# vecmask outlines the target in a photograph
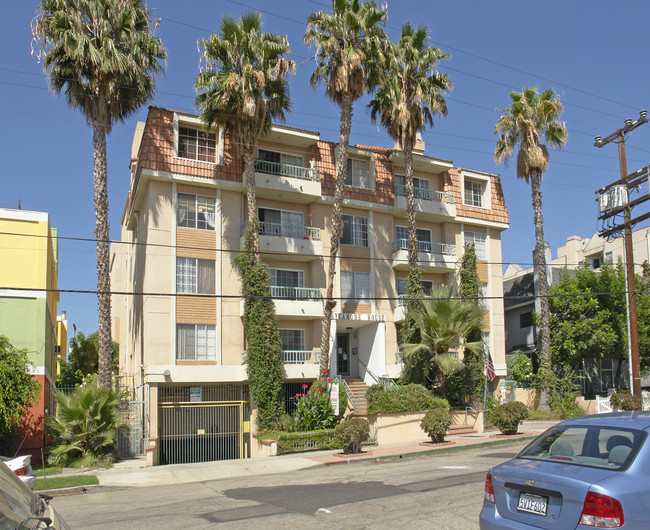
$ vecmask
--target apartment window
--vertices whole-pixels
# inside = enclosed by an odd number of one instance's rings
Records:
[[[177,324],[177,360],[216,361],[216,326],[212,325],[194,324]]]
[[[483,260],[487,259],[486,234],[468,231],[464,231],[464,244],[473,243],[474,245],[477,258]]]
[[[595,257],[593,258],[589,258],[591,268],[595,270],[595,269],[599,269],[601,266],[602,262],[600,257]]]
[[[406,278],[398,278],[397,283],[397,292],[398,296],[407,295],[407,282]],[[432,280],[421,280],[420,283],[423,289],[425,295],[430,295],[432,292],[434,284]]]
[[[211,230],[215,230],[215,199],[212,197],[183,193],[179,193],[177,199],[177,223],[179,227],[184,227]]]
[[[529,312],[521,313],[519,317],[520,321],[520,328],[524,328],[533,326],[533,313],[534,312],[530,311]]]
[[[302,167],[303,163],[301,156],[294,155],[272,151],[265,149],[258,149],[258,170],[272,174],[293,176],[292,167]]]
[[[359,188],[373,189],[375,184],[371,182],[369,171],[369,161],[360,159],[348,158],[347,165],[347,171],[345,183],[346,185]]]
[[[271,279],[271,285],[275,286],[292,287],[304,287],[304,271],[298,270],[270,269]]]
[[[423,178],[413,177],[414,197],[417,199],[430,199],[429,188],[429,181]],[[406,196],[406,177],[403,175],[395,175],[395,190],[397,195]]]
[[[480,307],[487,310],[489,309],[489,302],[488,283],[484,281],[481,285],[481,299],[479,303]]]
[[[302,329],[279,329],[279,331],[282,347],[282,351],[305,351],[305,331]]]
[[[207,162],[216,163],[217,143],[216,134],[206,132],[201,130],[179,126],[178,131],[178,157]]]
[[[343,215],[342,219],[343,223],[343,226],[341,242],[343,244],[368,247],[368,218],[366,217],[350,215]]]
[[[605,253],[605,261],[613,262],[613,252],[611,251],[609,251]]]
[[[478,207],[486,207],[484,199],[484,195],[487,183],[466,178],[464,180],[464,204],[466,205]]]
[[[178,293],[188,293],[211,294],[215,294],[215,261],[195,258],[177,257],[176,280],[176,288]]]
[[[420,229],[416,228],[416,237],[418,244],[418,252],[432,252],[432,239],[431,230],[425,229]],[[407,227],[403,226],[396,226],[396,240],[407,243],[401,243],[400,248],[405,250],[408,249],[409,236]]]
[[[346,271],[341,271],[341,296],[344,301],[356,303],[368,302],[370,287],[370,277],[369,273]]]
[[[302,238],[307,236],[304,225],[303,217],[303,213],[281,210],[265,208],[258,208],[258,215],[260,222],[260,234],[267,235],[295,238]]]

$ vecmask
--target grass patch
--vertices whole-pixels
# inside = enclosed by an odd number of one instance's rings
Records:
[[[61,474],[64,468],[51,466],[46,466],[45,468],[41,467],[33,467],[33,474],[38,477],[46,476],[57,475]]]
[[[561,416],[561,411],[545,410],[535,410],[533,411],[529,411],[527,419],[530,420],[558,420],[562,419]]]
[[[46,479],[42,478],[38,478],[35,483],[34,491],[44,491],[47,482],[47,490],[87,485],[99,484],[98,478],[93,475],[72,475],[70,476],[54,477]]]

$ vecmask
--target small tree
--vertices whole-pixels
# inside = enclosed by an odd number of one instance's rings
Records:
[[[81,331],[69,340],[70,350],[65,361],[61,361],[60,373],[57,379],[57,385],[61,387],[70,387],[80,385],[85,377],[91,374],[97,374],[99,369],[98,358],[98,333],[94,332],[86,336]],[[113,374],[118,374],[119,348],[119,344],[113,340],[112,345],[112,368]]]
[[[430,438],[432,443],[444,443],[448,427],[452,424],[447,410],[442,408],[434,408],[434,409],[427,411],[420,425],[423,430]]]
[[[363,443],[368,440],[370,431],[369,424],[367,420],[363,418],[350,417],[340,423],[335,427],[334,436],[337,441],[341,444],[345,454],[357,454],[362,452],[361,448]]]
[[[523,403],[516,401],[499,405],[490,415],[491,422],[498,427],[502,434],[511,435],[516,434],[520,425],[528,415],[528,409]]]
[[[114,461],[117,457],[115,429],[122,426],[119,410],[119,401],[113,390],[98,386],[94,378],[90,383],[78,388],[72,393],[67,394],[61,391],[56,393],[57,405],[57,417],[48,417],[45,424],[53,438],[53,447],[48,459],[49,463],[56,465],[83,467],[93,465],[99,461]]]
[[[28,358],[26,350],[18,350],[11,344],[6,336],[0,335],[0,387],[2,391],[2,398],[0,402],[0,442],[4,447],[11,435],[12,431],[20,425],[27,417],[30,411],[30,407],[34,404],[40,393],[41,387],[37,380],[30,374],[31,363]]]

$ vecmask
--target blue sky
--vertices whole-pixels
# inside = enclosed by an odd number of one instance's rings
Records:
[[[529,265],[534,239],[530,190],[523,180],[517,180],[514,166],[497,166],[493,160],[494,124],[502,108],[509,104],[509,92],[530,86],[551,87],[558,91],[565,106],[564,119],[569,130],[569,140],[563,152],[552,151],[549,168],[543,179],[545,233],[553,251],[571,235],[589,236],[598,229],[594,190],[619,178],[619,169],[616,145],[593,148],[594,135],[606,136],[650,104],[649,41],[645,26],[650,17],[650,3],[641,1],[615,2],[600,0],[548,0],[540,4],[520,0],[402,1],[389,3],[387,34],[395,41],[403,21],[429,25],[433,43],[452,55],[440,64],[440,71],[447,73],[455,86],[447,99],[449,114],[424,133],[427,155],[453,160],[456,166],[500,174],[511,221],[510,229],[503,233],[503,261]],[[0,153],[3,163],[0,173],[0,207],[13,208],[48,212],[63,238],[93,238],[94,231],[91,131],[80,112],[70,110],[63,98],[50,95],[42,69],[30,52],[31,35],[29,26],[39,2],[28,0],[12,3],[0,21]],[[302,44],[306,18],[312,11],[331,9],[325,0],[218,0],[149,0],[148,5],[161,20],[158,32],[169,54],[166,75],[158,81],[157,96],[150,104],[193,112],[194,81],[198,72],[197,40],[217,31],[220,18],[226,14],[238,15],[252,8],[262,11],[265,29],[288,35],[298,73],[290,79],[293,109],[286,124],[320,132],[323,139],[337,142],[339,110],[326,99],[322,85],[312,90],[307,83],[313,69],[313,53]],[[108,140],[108,161],[111,238],[119,239],[121,216],[129,183],[130,148],[136,121],[146,119],[145,108],[123,124],[117,124]],[[94,242],[60,240],[59,288],[74,290],[95,290],[96,282]],[[97,329],[96,297],[92,294],[61,294],[60,310],[68,310],[68,322],[86,333]],[[392,146],[394,142],[371,123],[363,101],[356,105],[350,143]],[[626,142],[630,173],[650,163],[650,124],[637,129]]]

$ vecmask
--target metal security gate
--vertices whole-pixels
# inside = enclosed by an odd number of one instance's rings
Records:
[[[192,386],[161,387],[158,411],[159,439],[159,465],[202,462],[246,458],[250,457],[250,409],[248,399],[248,388],[238,385]],[[235,395],[241,399],[234,400]]]
[[[148,393],[149,387],[145,385],[125,387],[116,387],[116,391],[120,399],[120,411],[122,422],[124,427],[116,430],[116,438],[118,451],[121,457],[130,457],[144,454],[144,441],[148,436],[147,428],[149,423],[147,418],[148,404]]]

